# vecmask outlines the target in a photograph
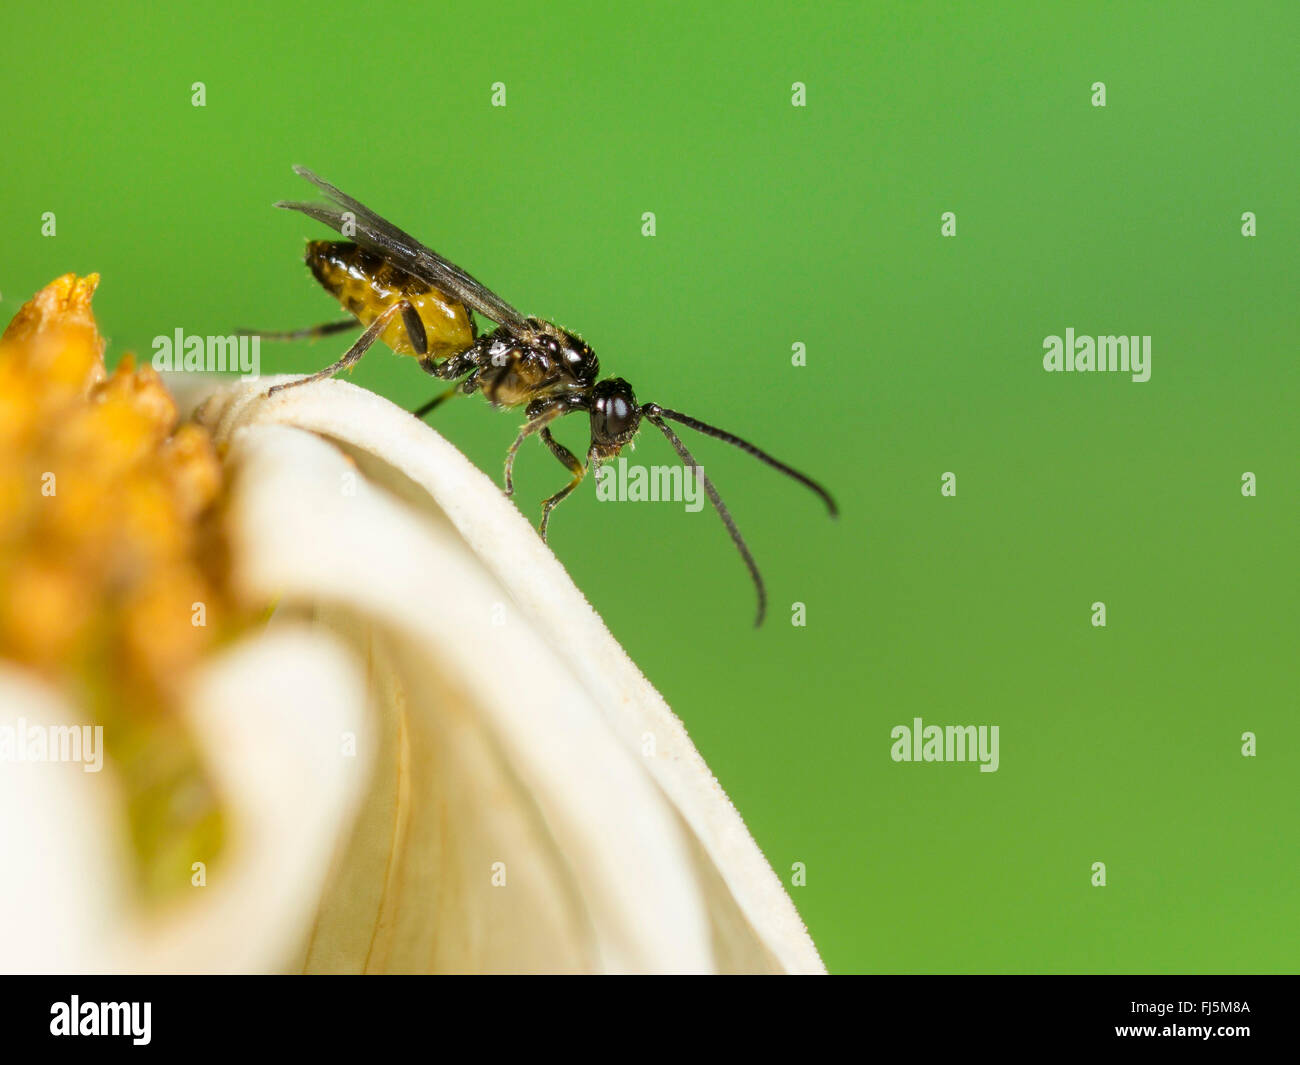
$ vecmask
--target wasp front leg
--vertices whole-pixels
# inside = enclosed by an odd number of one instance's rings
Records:
[[[564,395],[554,398],[534,401],[526,409],[529,418],[508,451],[505,466],[505,493],[509,498],[513,493],[513,466],[518,450],[527,438],[546,429],[549,424],[558,418],[582,408],[583,397],[574,395]]]
[[[573,476],[569,484],[543,502],[542,508],[543,512],[539,531],[544,543],[547,539],[547,528],[552,510],[579,486],[586,474],[588,466],[580,461],[571,451],[554,439],[549,428],[543,428],[540,433],[542,439],[559,461],[569,469]]]

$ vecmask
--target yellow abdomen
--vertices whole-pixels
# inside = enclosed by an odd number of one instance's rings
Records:
[[[462,351],[475,341],[475,329],[471,313],[464,305],[389,263],[378,255],[349,242],[311,241],[307,247],[305,261],[320,284],[336,298],[344,309],[356,316],[363,326],[367,326],[388,308],[404,299],[412,304],[424,325],[429,357],[443,359]],[[398,354],[416,355],[399,314],[381,334],[380,339]]]

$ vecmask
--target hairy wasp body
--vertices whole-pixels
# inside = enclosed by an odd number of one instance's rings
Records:
[[[353,365],[379,339],[399,354],[415,356],[428,374],[455,384],[413,413],[422,418],[451,395],[480,393],[495,407],[525,409],[526,421],[506,457],[506,494],[513,493],[512,464],[522,441],[536,434],[572,475],[569,484],[544,501],[540,532],[545,539],[551,511],[580,484],[591,465],[614,457],[636,436],[643,418],[655,425],[699,478],[749,570],[758,594],[757,625],[764,619],[766,596],[760,573],[745,542],[709,478],[667,422],[673,421],[733,445],[808,487],[822,498],[833,517],[838,512],[833,499],[821,485],[738,437],[681,413],[651,403],[639,404],[630,385],[622,378],[599,379],[599,361],[590,347],[575,334],[552,323],[524,315],[458,267],[305,168],[294,170],[319,188],[329,202],[279,202],[275,206],[298,211],[333,228],[351,241],[309,241],[306,260],[318,282],[353,316],[347,320],[287,333],[261,334],[269,340],[327,335],[362,326],[365,331],[339,361],[317,373],[270,389],[270,394],[330,376]],[[589,417],[590,439],[585,463],[553,437],[550,425],[557,419],[580,411]],[[474,318],[477,312],[496,326],[480,336]]]

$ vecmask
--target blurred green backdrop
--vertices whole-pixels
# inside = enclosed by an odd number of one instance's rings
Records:
[[[1102,4],[692,5],[318,3],[292,10],[243,1],[193,6],[43,4],[8,10],[0,66],[7,162],[0,177],[2,317],[61,271],[102,272],[96,307],[115,358],[163,333],[299,327],[338,316],[301,264],[303,240],[324,230],[269,203],[309,192],[288,167],[308,164],[472,271],[518,306],[576,328],[639,393],[745,435],[832,486],[844,514],[833,524],[805,491],[721,444],[685,434],[720,486],[769,581],[771,617],[756,633],[747,576],[715,517],[670,504],[599,504],[590,485],[556,514],[551,543],[625,646],[678,712],[780,875],[805,862],[807,885],[789,889],[831,969],[841,971],[1277,971],[1297,968],[1297,495],[1297,5]],[[1043,372],[1042,339],[1066,331],[1152,335],[1152,379]],[[931,724],[998,724],[1002,766],[894,764],[889,730],[918,716]],[[495,476],[519,421],[472,399],[443,407],[434,424]],[[376,348],[352,379],[410,407],[434,394],[414,363]],[[315,370],[343,350],[338,338],[265,350],[264,372]],[[530,514],[565,474],[539,447],[521,457],[519,498]],[[647,429],[635,460],[669,463],[667,443]],[[557,434],[577,447],[586,439],[576,419]],[[1108,887],[1090,886],[1092,862],[1107,863]],[[1094,600],[1107,603],[1107,628],[1089,624]],[[1258,734],[1258,757],[1241,756],[1242,732]],[[1258,237],[1241,236],[1242,212],[1257,213]],[[943,211],[957,213],[957,236],[940,237]],[[1258,497],[1242,497],[1242,472],[1257,474]],[[957,474],[957,497],[940,496],[943,472]],[[793,82],[807,84],[807,107],[791,106]],[[45,211],[57,213],[57,237],[40,235]],[[507,85],[507,107],[489,106],[496,81]],[[644,211],[656,212],[657,236],[640,235]],[[1091,106],[1093,82],[1106,83],[1107,107]],[[807,627],[791,625],[793,602],[806,603]],[[791,366],[793,343],[806,344],[807,367]]]

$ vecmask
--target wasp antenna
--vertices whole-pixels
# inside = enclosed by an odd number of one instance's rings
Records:
[[[661,416],[670,416],[670,412],[651,404],[643,407],[642,412],[665,436],[689,468],[693,470],[700,479],[713,506],[717,512],[750,572],[757,593],[758,603],[755,627],[761,626],[765,617],[766,603],[766,592],[759,570],[742,536],[715,488],[703,469],[673,430],[662,420]]]
[[[643,409],[652,420],[658,417],[671,419],[697,431],[728,443],[806,486],[814,492],[825,502],[832,517],[838,517],[838,507],[830,493],[817,482],[735,435],[702,422],[690,416],[648,403]]]

